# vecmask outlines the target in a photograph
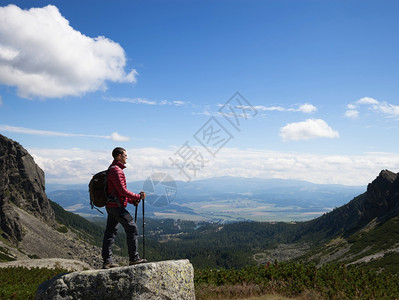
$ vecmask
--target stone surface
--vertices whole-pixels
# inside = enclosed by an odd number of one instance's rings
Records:
[[[180,299],[185,300],[195,299],[194,284],[194,272],[191,263],[187,260],[175,260],[141,264],[133,266],[116,268],[105,270],[90,270],[66,274],[57,276],[50,280],[45,282],[39,286],[36,295],[36,300],[47,299],[61,300],[84,299],[138,299],[142,300],[151,299],[165,299],[176,300]]]

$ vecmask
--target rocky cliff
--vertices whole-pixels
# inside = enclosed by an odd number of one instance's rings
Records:
[[[49,224],[54,224],[54,212],[51,207],[45,192],[45,183],[44,172],[37,166],[32,157],[20,144],[0,135],[0,224],[3,237],[13,242],[17,242],[22,241],[24,235],[20,218],[16,212],[14,207],[19,207]]]
[[[361,215],[367,222],[377,217],[377,221],[382,221],[394,216],[398,215],[399,211],[399,175],[388,170],[383,170],[375,180],[368,185],[366,194],[362,202],[364,208],[361,212]]]
[[[55,213],[45,192],[45,180],[44,173],[36,164],[32,156],[19,143],[0,135],[0,256],[0,260],[17,260],[33,258],[52,258],[79,259],[89,264],[93,267],[97,267],[101,265],[100,249],[86,242],[79,237],[79,233],[71,230],[60,230],[63,224],[58,224],[55,219]]]
[[[388,170],[382,170],[375,180],[368,184],[366,192],[356,197],[348,203],[314,220],[307,222],[311,224],[300,234],[308,234],[312,232],[319,237],[331,238],[343,234],[347,236],[367,225],[371,221],[375,219],[377,223],[382,222],[389,218],[393,217],[399,214],[399,175]]]
[[[374,220],[378,223],[386,220],[399,214],[399,175],[388,170],[382,170],[375,180],[368,184],[367,191],[356,197],[347,204],[335,209],[331,212],[309,222],[312,225],[306,227],[306,232],[301,234],[313,232],[319,237],[323,236],[329,238],[343,234],[347,236],[367,225],[370,221]]]

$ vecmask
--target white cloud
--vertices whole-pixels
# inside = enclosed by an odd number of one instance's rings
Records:
[[[358,107],[356,106],[359,105],[368,105],[370,110],[381,114],[384,115],[389,118],[398,118],[399,116],[399,107],[398,105],[394,105],[386,102],[381,102],[375,99],[368,97],[363,97],[355,102],[355,104],[348,104],[348,106],[347,106],[349,110],[353,110]],[[351,112],[344,114],[348,117],[353,117]],[[358,111],[356,117],[360,116],[359,115],[359,112]]]
[[[302,105],[296,110],[304,113],[312,113],[316,111],[317,111],[317,109],[314,105],[307,103],[306,103]]]
[[[347,107],[349,110],[353,110],[357,108],[357,106],[353,104],[348,104]]]
[[[339,137],[339,133],[331,128],[324,120],[320,119],[310,119],[300,122],[290,123],[280,129],[280,136],[284,141],[288,141],[293,140],[293,141],[302,140],[307,140],[317,138],[335,138]]]
[[[158,104],[154,101],[151,101],[146,99],[140,98],[127,98],[121,97],[123,98],[108,97],[103,99],[113,102],[120,102],[136,104],[141,104],[154,105]]]
[[[92,175],[108,167],[112,161],[112,149],[95,151],[84,149],[75,148],[71,149],[50,149],[32,148],[27,150],[33,157],[35,161],[43,170],[46,176],[46,182],[51,183],[62,183],[66,184],[77,183],[88,183]],[[141,148],[139,149],[127,149],[128,156],[127,167],[125,172],[129,181],[145,179],[158,170],[165,170],[167,173],[170,168],[168,158],[171,155],[170,151],[154,148]]]
[[[181,106],[186,104],[185,102],[181,101],[174,101],[162,100],[158,102],[157,101],[149,100],[142,98],[137,98],[117,97],[106,97],[103,99],[108,101],[115,102],[122,102],[136,104],[158,105],[164,105]]]
[[[131,138],[127,137],[121,135],[116,132],[113,132],[110,137],[112,139],[110,140],[121,142],[129,141],[130,139]]]
[[[263,106],[254,106],[255,109],[261,111],[284,111],[288,110],[284,108],[285,107],[277,106],[269,106],[271,107]]]
[[[228,175],[235,174],[245,177],[296,179],[310,181],[316,183],[356,185],[365,185],[373,180],[379,173],[383,169],[389,169],[398,173],[399,165],[399,155],[396,153],[368,153],[361,155],[320,155],[301,153],[289,153],[251,149],[243,150],[227,148],[220,152],[209,168],[208,166],[202,171],[207,172],[207,177]]]
[[[389,117],[399,117],[399,106],[390,104],[385,102],[383,102],[381,103],[375,104],[371,106],[371,109],[380,113],[384,114]]]
[[[185,104],[183,101],[173,101],[173,104],[177,106],[181,106]]]
[[[215,159],[207,160],[202,169],[198,170],[193,180],[222,176],[231,176],[269,178],[293,179],[304,180],[316,183],[355,185],[365,185],[375,179],[381,170],[388,169],[397,173],[399,169],[399,155],[395,153],[367,153],[359,155],[321,155],[298,153],[286,153],[264,150],[224,148],[218,154]],[[112,149],[95,151],[83,149],[42,149],[34,148],[28,149],[38,164],[44,171],[46,175],[46,182],[55,183],[87,183],[93,174],[108,167],[112,160],[111,153]],[[125,171],[128,181],[144,180],[152,174],[159,172],[167,173],[176,180],[187,180],[177,167],[171,165],[170,159],[177,149],[141,148],[126,149],[129,157]]]
[[[20,52],[15,49],[5,46],[4,46],[0,44],[0,59],[5,60],[11,61],[15,59],[19,54],[19,53]]]
[[[345,112],[345,116],[349,118],[355,119],[359,117],[359,112],[356,110],[355,110],[351,109],[353,110],[348,110]]]
[[[73,149],[28,149],[29,152],[33,157],[36,163],[42,168],[45,173],[47,183],[61,183],[65,184],[74,183],[88,183],[92,175],[103,169],[107,168],[110,163],[110,159],[111,155],[102,151],[91,151],[84,149]]]
[[[356,101],[356,104],[377,104],[380,103],[376,100],[372,98],[368,97],[364,97]]]
[[[196,113],[197,112],[192,113],[192,115],[197,115],[212,116],[220,116],[220,114],[218,113],[212,113],[208,111],[202,111],[204,112],[200,112]]]
[[[9,132],[19,133],[31,135],[48,136],[74,137],[85,137],[94,138],[111,139],[111,140],[120,142],[121,141],[129,141],[130,139],[129,137],[125,137],[120,135],[116,132],[113,132],[110,136],[98,135],[79,134],[59,132],[54,131],[40,130],[22,127],[11,126],[7,125],[0,125],[0,131]]]
[[[163,100],[158,103],[161,105],[167,105],[178,106],[182,106],[186,104],[187,103],[183,101],[179,101],[175,100],[173,101]]]
[[[314,106],[314,105],[307,103],[303,104],[302,104],[297,108],[287,108],[280,106],[263,106],[257,105],[259,106],[254,106],[255,109],[261,111],[278,111],[282,112],[286,111],[297,112],[308,113],[312,113],[317,111],[317,107]]]
[[[35,96],[43,98],[60,97],[71,95],[75,96],[106,88],[105,81],[124,82],[135,82],[137,73],[134,69],[127,74],[123,71],[126,64],[125,52],[120,45],[102,36],[91,38],[72,28],[69,23],[60,13],[57,7],[51,5],[41,8],[32,8],[28,10],[23,10],[13,4],[0,8],[0,83],[17,87],[19,96],[29,98]]]

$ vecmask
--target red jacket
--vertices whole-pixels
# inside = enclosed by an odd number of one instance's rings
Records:
[[[121,207],[126,207],[128,202],[132,204],[138,203],[141,199],[140,195],[130,192],[127,188],[126,179],[123,170],[126,167],[121,162],[114,160],[110,166],[107,177],[107,191],[109,195],[115,195],[119,199]],[[119,207],[117,203],[113,202],[106,203],[106,207]]]

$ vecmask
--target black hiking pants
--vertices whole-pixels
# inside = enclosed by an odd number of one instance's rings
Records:
[[[137,226],[129,212],[123,207],[110,208],[106,208],[108,214],[106,227],[104,235],[102,250],[102,256],[104,264],[112,263],[112,254],[113,256],[112,248],[118,231],[118,227],[119,223],[122,225],[126,233],[129,258],[129,261],[134,261],[140,258],[138,252],[138,230]]]

